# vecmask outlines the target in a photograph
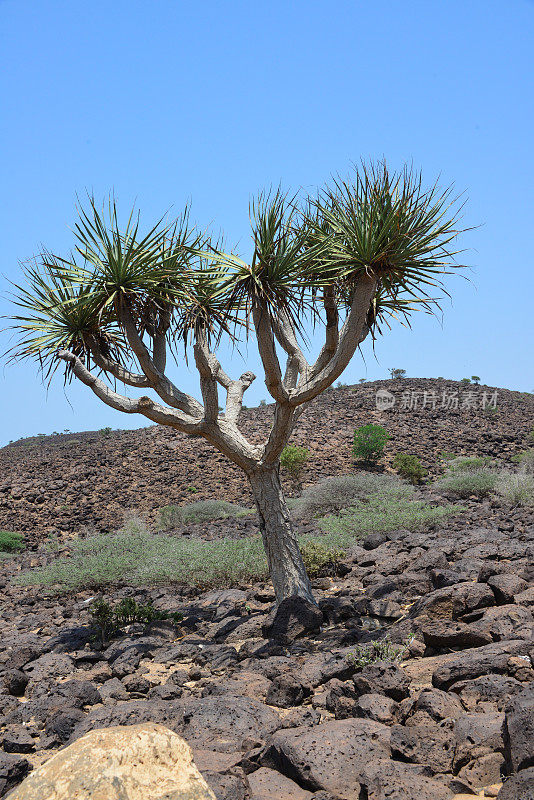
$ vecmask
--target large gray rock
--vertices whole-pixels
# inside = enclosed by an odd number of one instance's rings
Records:
[[[476,609],[495,605],[494,594],[487,584],[473,582],[469,581],[438,589],[423,596],[414,606],[411,610],[411,616],[415,617],[424,616],[434,619],[457,619],[463,615]]]
[[[533,647],[532,641],[524,640],[511,640],[513,641],[497,642],[474,649],[464,650],[455,657],[446,661],[443,665],[436,668],[432,676],[432,684],[437,688],[446,690],[459,681],[470,680],[489,673],[507,674],[510,668],[510,658],[514,656],[525,656],[527,665],[530,665],[529,653]]]
[[[204,698],[188,700],[183,703],[183,735],[192,746],[226,752],[231,752],[245,748],[250,749],[263,741],[272,733],[282,726],[282,722],[278,714],[271,708],[253,699],[246,697],[225,697],[212,696]]]
[[[22,782],[9,796],[9,800],[98,800],[163,800],[215,800],[215,796],[193,763],[191,751],[187,743],[176,734],[160,725],[147,723],[126,727],[118,727],[92,731],[59,752]]]
[[[366,789],[367,800],[449,800],[453,799],[453,793],[445,785],[422,774],[423,770],[413,765],[384,760],[371,763],[364,772],[362,782]]]
[[[390,757],[389,728],[375,721],[359,719],[348,719],[328,722],[312,728],[298,728],[279,731],[270,739],[270,746],[265,755],[266,766],[273,765],[288,777],[311,791],[325,790],[345,800],[359,800],[362,778],[369,763]]]
[[[497,800],[534,800],[534,766],[520,772],[505,781],[497,797]]]
[[[534,767],[534,687],[531,686],[511,699],[506,707],[504,731],[505,753],[507,767],[510,772],[517,771],[530,767]]]
[[[433,774],[451,772],[455,749],[455,738],[451,725],[438,724],[429,720],[426,724],[406,726],[400,725],[393,725],[391,729],[391,748],[393,756],[404,762],[409,762],[427,766],[431,769]]]

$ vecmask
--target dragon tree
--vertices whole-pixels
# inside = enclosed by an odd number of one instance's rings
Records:
[[[17,341],[9,353],[13,359],[33,358],[50,380],[61,364],[65,379],[78,378],[107,406],[127,414],[139,414],[156,423],[206,440],[246,473],[256,504],[270,574],[278,603],[294,595],[314,600],[281,486],[278,461],[296,422],[308,404],[339,378],[364,340],[390,329],[392,318],[409,325],[411,313],[418,308],[433,314],[444,289],[443,277],[456,267],[454,241],[459,233],[458,212],[450,188],[424,187],[420,176],[408,168],[392,173],[383,162],[355,168],[347,179],[336,178],[310,197],[291,197],[279,191],[263,192],[251,205],[252,258],[245,260],[190,224],[188,209],[171,225],[165,217],[143,233],[136,213],[121,225],[114,199],[100,209],[92,198],[78,211],[72,254],[61,257],[45,250],[23,267],[24,279],[15,285],[14,301],[18,307],[11,320]],[[265,442],[251,442],[239,427],[244,394],[256,377],[250,370],[231,378],[216,356],[223,338],[236,345],[247,336],[255,337],[268,391],[274,401],[274,418]],[[201,401],[182,390],[170,377],[168,362],[182,368],[191,353],[199,375]],[[325,339],[319,352],[311,358],[308,333],[320,326]],[[134,398],[117,389],[117,384],[148,392]],[[225,394],[225,407],[221,412],[219,393]]]

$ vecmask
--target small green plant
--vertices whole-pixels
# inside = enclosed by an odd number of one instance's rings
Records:
[[[99,599],[94,602],[90,609],[93,624],[98,630],[98,634],[103,646],[106,643],[116,630],[116,625],[112,606],[106,601]]]
[[[24,548],[24,539],[22,534],[3,530],[0,530],[0,552],[14,553],[22,551]]]
[[[267,403],[265,399],[262,399],[259,404],[261,408],[262,407],[264,407],[268,404]]]
[[[403,453],[398,453],[395,457],[393,463],[393,467],[400,476],[407,479],[414,485],[422,483],[427,474],[427,470],[422,465],[417,456]]]
[[[363,384],[367,382],[367,379],[363,378],[360,378],[358,381],[358,383]]]
[[[331,574],[335,575],[340,561],[344,555],[344,551],[338,548],[331,547],[321,542],[316,542],[310,541],[301,546],[301,552],[307,572],[310,578]]]
[[[309,451],[307,448],[295,445],[286,445],[282,451],[280,458],[280,464],[289,474],[295,482],[299,482],[303,469],[309,457]]]
[[[460,383],[465,384],[467,384],[466,385],[471,383],[471,379],[466,377],[461,379]]]
[[[405,369],[397,368],[391,368],[387,371],[389,371],[391,379],[395,380],[396,379],[400,379],[405,377],[406,375],[406,371]]]
[[[183,615],[179,612],[172,613],[156,610],[152,604],[138,604],[134,598],[125,598],[114,606],[100,598],[91,605],[91,613],[93,624],[98,628],[99,636],[103,644],[119,631],[122,626],[138,623],[147,625],[157,621],[171,620],[174,624],[178,624],[183,619]]]
[[[191,493],[196,493],[199,491],[198,488],[192,485],[191,485],[187,487],[187,491]]]
[[[442,460],[447,462],[457,458],[457,454],[447,451],[441,451],[441,452],[440,456]]]
[[[372,663],[385,661],[397,663],[403,660],[406,655],[413,640],[413,636],[408,639],[403,643],[397,645],[392,643],[387,635],[382,640],[374,640],[367,644],[357,645],[354,652],[347,654],[347,660],[351,665],[357,669],[362,669]]]
[[[367,463],[376,463],[383,454],[386,443],[391,437],[388,433],[382,426],[374,424],[369,424],[356,429],[354,432],[353,455],[355,459],[362,460]]]
[[[521,471],[525,472],[529,474],[534,474],[534,448],[530,448],[516,456],[513,457],[512,460],[517,462],[520,466]]]
[[[109,438],[111,436],[112,432],[112,428],[110,427],[104,427],[98,431],[99,435],[105,438]]]
[[[474,375],[470,377],[472,378],[471,379],[475,385],[479,385],[480,383],[481,378],[479,376]]]

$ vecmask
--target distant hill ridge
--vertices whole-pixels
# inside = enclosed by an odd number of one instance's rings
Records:
[[[155,426],[131,431],[70,433],[22,440],[0,449],[0,529],[23,531],[29,540],[38,540],[51,533],[74,533],[87,526],[105,531],[121,524],[125,510],[138,510],[151,516],[163,505],[216,497],[251,505],[251,499],[246,480],[240,470],[202,440]],[[332,388],[313,402],[298,422],[291,441],[307,446],[311,452],[303,483],[312,483],[324,476],[345,473],[355,469],[351,455],[354,428],[371,422],[383,425],[391,435],[384,462],[387,468],[397,452],[414,453],[433,476],[442,469],[441,453],[490,455],[505,462],[529,445],[529,435],[534,426],[534,395],[440,379],[406,378]],[[243,410],[241,423],[245,432],[252,440],[261,441],[267,432],[272,412],[272,405]],[[389,405],[393,395],[393,406],[377,410],[377,393],[381,389],[383,406]]]

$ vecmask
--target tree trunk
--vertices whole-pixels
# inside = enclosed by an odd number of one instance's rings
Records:
[[[279,474],[279,466],[255,470],[248,474],[260,520],[260,528],[267,557],[269,571],[275,593],[277,604],[289,597],[297,595],[315,603],[310,582],[305,568],[296,537],[292,529],[289,513],[283,494]]]

